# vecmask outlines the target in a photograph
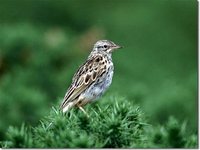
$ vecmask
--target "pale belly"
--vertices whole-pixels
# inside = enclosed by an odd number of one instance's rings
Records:
[[[92,85],[82,94],[79,96],[83,98],[88,102],[97,100],[99,97],[105,93],[111,84],[112,82],[113,73],[113,69],[107,74],[105,74],[105,75],[100,82]]]

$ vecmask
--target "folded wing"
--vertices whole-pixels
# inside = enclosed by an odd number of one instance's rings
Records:
[[[77,100],[82,93],[87,89],[101,76],[105,73],[107,68],[106,67],[105,58],[101,55],[96,55],[96,56],[89,58],[88,59],[82,66],[80,66],[78,70],[74,76],[72,80],[72,84],[71,85],[68,89],[61,105],[61,109],[68,108],[64,110],[67,111],[69,106],[71,107],[75,105],[76,105]]]

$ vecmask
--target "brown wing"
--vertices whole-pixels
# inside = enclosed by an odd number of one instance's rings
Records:
[[[106,67],[105,58],[101,55],[100,54],[89,58],[88,59],[82,66],[80,66],[77,72],[74,76],[71,85],[67,91],[63,101],[61,105],[61,108],[64,108],[70,102],[71,102],[79,97],[81,93],[85,91],[89,86],[97,80],[99,76],[100,76],[105,72],[107,68]]]

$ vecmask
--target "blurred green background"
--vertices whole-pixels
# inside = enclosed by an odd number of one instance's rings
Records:
[[[87,57],[94,43],[100,39],[109,39],[120,45],[125,47],[113,54],[113,59],[115,66],[115,72],[112,85],[105,95],[114,95],[118,94],[136,102],[141,108],[148,119],[148,122],[153,125],[165,123],[171,115],[181,121],[187,121],[188,128],[187,129],[188,134],[198,132],[197,125],[197,29],[197,1],[191,0],[119,0],[113,1],[109,0],[105,1],[57,0],[0,0],[0,115],[0,140],[5,140],[5,132],[10,125],[19,126],[24,122],[33,126],[37,125],[40,119],[48,113],[52,106],[58,106],[60,103],[71,81],[72,76],[78,67]]]

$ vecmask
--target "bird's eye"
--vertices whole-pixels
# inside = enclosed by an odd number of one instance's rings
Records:
[[[105,45],[104,44],[104,48],[107,48],[109,46]]]

